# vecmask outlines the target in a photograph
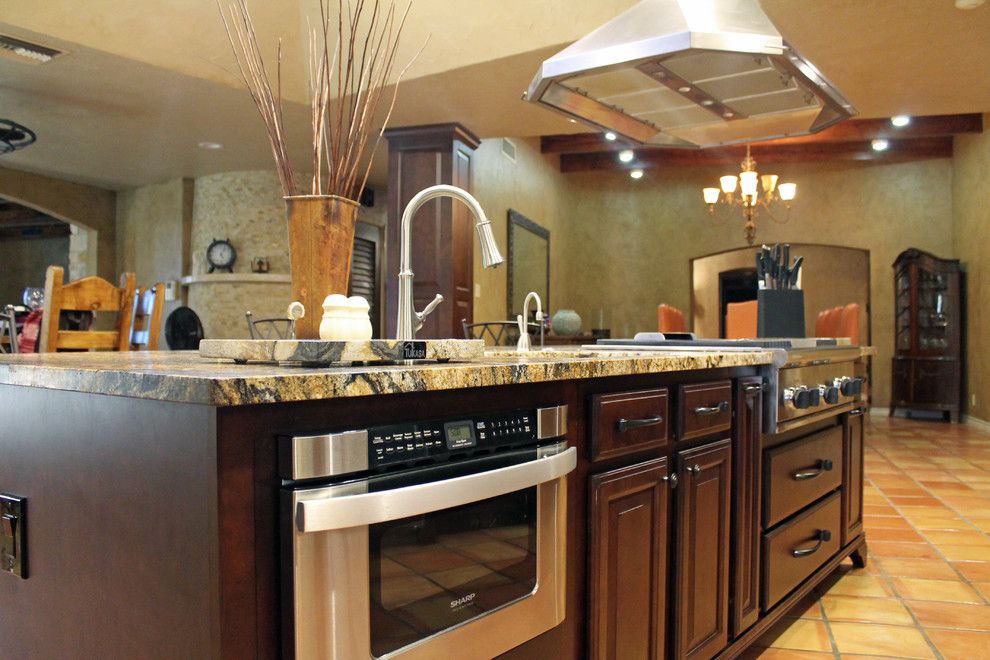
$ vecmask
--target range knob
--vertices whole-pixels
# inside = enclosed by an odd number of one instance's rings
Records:
[[[813,389],[803,386],[784,389],[783,397],[785,402],[790,401],[795,408],[800,409],[806,409],[820,404],[820,393],[817,388]]]
[[[833,405],[839,402],[840,389],[832,384],[824,384],[819,386],[818,390],[822,399],[823,399],[826,404]]]
[[[860,395],[862,393],[863,379],[859,378],[844,377],[835,379],[834,385],[838,386],[840,391],[843,396],[852,397]]]

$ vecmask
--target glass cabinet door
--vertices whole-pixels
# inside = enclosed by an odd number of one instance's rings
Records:
[[[911,301],[910,268],[904,268],[896,274],[895,283],[896,298],[895,341],[896,351],[911,351]]]
[[[943,354],[949,347],[949,335],[953,321],[953,312],[948,291],[948,279],[945,274],[918,267],[918,295],[917,314],[918,340],[917,349],[921,352],[931,354]]]

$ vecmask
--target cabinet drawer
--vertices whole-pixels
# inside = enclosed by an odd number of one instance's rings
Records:
[[[668,389],[657,389],[594,395],[592,403],[592,427],[591,460],[597,461],[651,449],[662,449],[668,444]]]
[[[773,531],[764,535],[762,553],[762,573],[763,577],[762,600],[764,611],[769,609],[796,587],[837,552],[840,546],[840,523],[841,517],[840,496],[837,491],[815,506]]]
[[[689,440],[728,430],[731,426],[732,414],[731,406],[732,388],[730,380],[709,383],[680,386],[680,408],[679,421],[680,427],[679,440]]]
[[[764,463],[764,479],[765,497],[764,526],[769,528],[840,485],[843,465],[843,433],[841,427],[834,427],[767,451]]]

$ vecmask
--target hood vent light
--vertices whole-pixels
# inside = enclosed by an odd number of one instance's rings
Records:
[[[4,55],[23,62],[35,64],[44,64],[65,53],[59,50],[0,34],[0,55]]]

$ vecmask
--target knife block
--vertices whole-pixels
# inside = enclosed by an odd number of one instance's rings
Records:
[[[761,338],[805,338],[805,319],[803,290],[796,289],[786,290],[765,289],[758,291],[757,330],[757,336]]]

